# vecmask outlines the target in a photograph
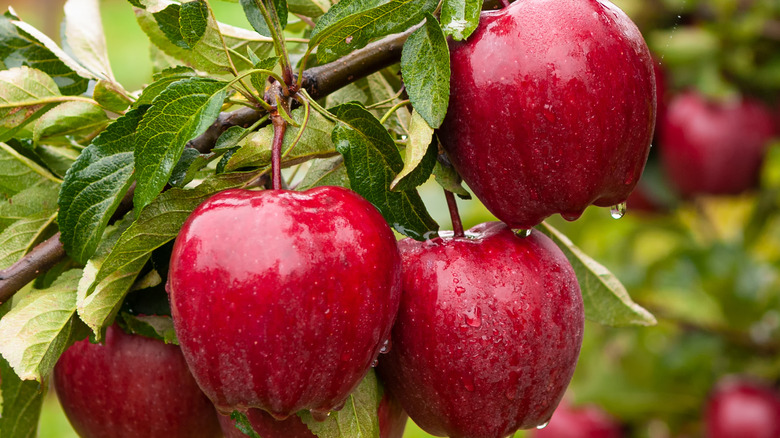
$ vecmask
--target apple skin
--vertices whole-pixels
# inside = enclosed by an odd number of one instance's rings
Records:
[[[523,239],[502,223],[494,222],[475,226],[463,237],[441,237],[424,242],[405,239],[399,242],[403,263],[404,286],[398,318],[392,332],[392,349],[379,361],[378,372],[387,389],[395,396],[415,423],[430,434],[460,438],[503,438],[522,428],[531,428],[547,422],[564,393],[574,371],[582,341],[584,319],[582,297],[573,269],[559,248],[548,238],[536,230]]]
[[[709,101],[697,92],[689,91],[674,97],[670,102],[665,117],[661,123],[661,162],[669,180],[683,198],[702,194],[717,195],[737,194],[755,187],[766,146],[776,133],[770,110],[756,100],[740,99],[724,102]]]
[[[174,245],[170,265],[168,287],[175,328],[182,350],[197,382],[222,413],[253,408],[264,409],[279,420],[309,408],[317,417],[341,406],[368,371],[388,336],[397,312],[401,290],[400,258],[393,233],[375,207],[352,191],[338,187],[320,187],[303,192],[277,190],[257,191],[234,189],[218,193],[199,206],[186,221]]]
[[[745,378],[731,377],[720,381],[710,395],[706,407],[705,416],[706,438],[740,438],[744,437],[759,438],[775,438],[780,437],[780,393],[766,385]]]
[[[77,342],[66,350],[54,367],[54,387],[65,414],[80,437],[85,438],[219,438],[221,433],[214,406],[198,387],[189,370],[179,347],[141,336],[127,334],[114,325],[107,328],[104,344],[91,344],[87,339]]]
[[[599,407],[594,405],[588,405],[577,407],[572,406],[564,401],[559,405],[547,426],[540,430],[535,430],[530,433],[530,438],[620,438],[624,436],[621,426],[617,421]]]
[[[638,181],[647,158],[655,124],[655,83],[652,58],[638,29],[624,13],[606,0],[518,0],[502,10],[482,12],[479,28],[464,42],[450,43],[451,75],[449,109],[438,135],[455,168],[487,209],[510,227],[528,229],[556,212],[569,220],[577,219],[588,205],[611,206],[624,202]]]
[[[317,438],[297,416],[293,416],[281,421],[276,420],[264,411],[257,409],[250,409],[245,413],[254,430],[263,438]],[[389,394],[385,392],[378,408],[378,415],[380,431],[380,438],[402,438],[408,416],[399,405]],[[228,415],[220,414],[219,419],[225,438],[246,438],[246,436],[235,427],[235,423]]]

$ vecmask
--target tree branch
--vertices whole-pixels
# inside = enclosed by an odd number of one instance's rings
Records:
[[[356,80],[381,70],[400,61],[401,51],[404,43],[417,26],[404,32],[386,37],[331,63],[310,68],[304,71],[302,85],[313,98],[318,99],[324,97]],[[0,271],[0,305],[11,298],[17,291],[65,258],[66,254],[58,234],[37,246],[16,263],[7,269]],[[220,135],[231,126],[248,127],[265,115],[265,111],[244,107],[231,112],[221,113],[213,124],[201,135],[189,141],[186,147],[191,147],[202,153],[207,153],[213,148]],[[132,201],[133,191],[131,187],[112,218],[119,218],[132,209]]]

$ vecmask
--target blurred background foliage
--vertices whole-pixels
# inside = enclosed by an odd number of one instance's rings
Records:
[[[658,326],[645,328],[610,328],[588,322],[579,365],[567,396],[572,402],[597,404],[621,421],[631,437],[702,437],[701,417],[706,396],[720,377],[733,374],[751,375],[777,387],[780,380],[780,141],[775,141],[769,146],[758,189],[735,196],[703,196],[683,200],[674,193],[659,164],[657,149],[665,146],[656,142],[639,188],[653,201],[631,199],[626,217],[614,221],[607,209],[591,208],[575,223],[552,217],[551,222],[583,249],[614,272],[625,284],[634,299],[658,316]],[[780,125],[780,0],[615,0],[640,27],[666,79],[665,101],[684,90],[695,89],[711,98],[726,99],[743,94],[761,100],[771,108]],[[151,80],[152,66],[148,41],[136,23],[131,5],[123,0],[101,1],[110,59],[118,80],[129,90],[139,89]],[[11,4],[21,18],[53,36],[58,35],[63,0],[0,0],[3,10]],[[52,394],[46,400],[39,433],[42,438],[73,438],[74,434]],[[444,198],[438,186],[429,182],[421,191],[437,222],[449,224]],[[211,1],[217,18],[230,24],[249,27],[238,4]],[[459,201],[466,227],[493,219],[477,201]],[[428,437],[410,422],[405,437]]]

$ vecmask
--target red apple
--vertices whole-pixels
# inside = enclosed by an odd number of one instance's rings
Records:
[[[556,410],[547,426],[542,429],[531,432],[530,438],[622,438],[623,434],[620,424],[612,417],[597,406],[593,405],[574,407],[563,401]]]
[[[388,336],[398,308],[401,288],[400,258],[393,233],[374,206],[350,190],[337,187],[320,187],[305,192],[230,190],[218,194],[203,203],[189,217],[176,240],[171,259],[168,285],[173,319],[180,344],[195,379],[222,413],[253,408],[264,409],[279,420],[307,408],[318,417],[340,407],[366,374]]]
[[[709,398],[705,411],[706,433],[707,438],[775,438],[780,437],[780,393],[773,389],[763,384],[743,378],[727,378],[718,383]]]
[[[494,222],[473,227],[464,237],[442,237],[423,242],[406,239],[399,242],[403,263],[403,292],[398,318],[392,332],[392,350],[380,360],[378,369],[386,388],[396,397],[414,422],[429,433],[441,436],[480,438],[504,437],[521,428],[528,428],[547,423],[573,375],[582,340],[584,319],[582,297],[573,269],[566,258],[550,239],[535,230],[526,238],[515,235],[504,223]]]
[[[766,146],[775,134],[771,113],[764,105],[754,100],[740,99],[721,102],[710,101],[698,93],[690,91],[672,98],[665,117],[661,123],[661,160],[668,178],[682,196],[688,197],[700,194],[718,195],[739,193],[754,187],[758,180],[760,166]]]
[[[257,409],[250,409],[245,413],[254,430],[263,438],[317,438],[297,416],[291,416],[284,420],[276,420],[264,411]],[[398,403],[386,391],[378,408],[378,415],[380,431],[380,438],[402,438],[408,417]],[[235,427],[235,421],[225,414],[221,414],[219,419],[225,438],[246,438],[246,436]]]
[[[63,409],[74,429],[83,438],[217,438],[221,436],[215,408],[197,385],[187,367],[179,347],[141,336],[127,334],[114,325],[107,329],[105,344],[92,344],[86,340],[75,343],[61,356],[54,369],[54,386]]]
[[[451,86],[449,106],[439,137],[456,169],[489,211],[513,228],[530,228],[552,214],[559,213],[569,220],[577,219],[588,205],[611,206],[625,201],[638,181],[647,158],[655,122],[655,84],[652,58],[638,29],[622,11],[606,0],[518,0],[502,10],[483,12],[479,27],[466,41],[451,43]]]

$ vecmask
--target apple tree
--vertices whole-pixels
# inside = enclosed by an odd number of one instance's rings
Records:
[[[498,187],[476,180],[466,182],[486,198],[504,194],[530,195],[520,201],[530,206],[540,198],[569,201],[519,223],[499,216],[518,231],[503,227],[494,251],[508,250],[520,240],[518,255],[534,245],[555,254],[552,268],[545,282],[549,288],[576,291],[586,318],[602,326],[654,325],[655,317],[631,299],[619,279],[544,218],[558,212],[573,220],[591,203],[612,208],[612,216],[620,217],[646,159],[656,111],[650,57],[639,32],[617,7],[601,2],[597,15],[606,23],[603,38],[572,37],[580,49],[616,38],[623,46],[594,63],[601,70],[570,78],[593,86],[560,88],[561,77],[535,83],[534,93],[480,85],[484,100],[472,103],[482,114],[538,114],[540,125],[528,121],[515,131],[512,117],[474,126],[472,117],[447,114],[451,102],[459,97],[458,111],[470,111],[457,71],[465,66],[450,56],[480,32],[481,9],[495,9],[490,21],[516,5],[450,0],[346,0],[333,4],[312,0],[240,0],[250,30],[217,22],[208,1],[130,0],[139,26],[150,40],[155,66],[154,80],[140,90],[129,90],[116,80],[109,63],[97,0],[68,0],[59,44],[9,9],[0,19],[0,346],[0,437],[35,436],[42,400],[58,360],[70,346],[106,342],[111,327],[179,346],[188,355],[185,337],[178,339],[167,287],[174,243],[192,212],[215,195],[235,188],[254,193],[293,191],[309,193],[323,186],[345,187],[371,203],[398,237],[410,238],[407,247],[465,238],[454,197],[472,198],[460,177],[468,178],[470,167],[493,163],[479,172],[501,174]],[[363,380],[331,416],[308,405],[292,418],[318,437],[379,437],[385,405],[383,382],[368,365],[359,375]],[[441,232],[417,190],[431,176],[440,184],[450,207],[453,233]],[[501,165],[488,156],[510,159],[512,140],[496,136],[501,130],[515,136],[523,130],[535,133],[538,142],[522,146],[541,155]],[[445,138],[462,130],[491,137],[495,151],[460,152]],[[233,232],[259,250],[273,238],[258,230],[241,231],[245,219],[219,225],[211,233]],[[251,436],[265,411],[235,407],[231,421]],[[542,288],[530,301],[552,316],[562,305]],[[591,67],[566,51],[554,54],[567,73]],[[465,329],[480,327],[488,312],[475,307]],[[566,107],[564,99],[542,103],[543,92],[552,97],[561,90],[578,106]],[[609,141],[632,153],[610,155],[600,141]],[[505,391],[500,395],[516,406],[523,406],[522,394]],[[490,62],[478,66],[504,81],[505,66],[490,72]],[[508,279],[517,274],[499,260],[497,269]],[[519,16],[545,12],[541,1],[527,0],[537,8]],[[589,139],[583,155],[569,143]],[[546,402],[546,420],[562,394]],[[534,380],[553,386],[553,377],[541,375]],[[591,16],[570,16],[572,26]],[[387,349],[375,342],[373,357]],[[595,99],[592,113],[582,99]],[[543,344],[544,332],[528,343]],[[581,114],[599,122],[582,123]],[[547,173],[529,170],[536,163]],[[503,288],[503,281],[485,292]]]

